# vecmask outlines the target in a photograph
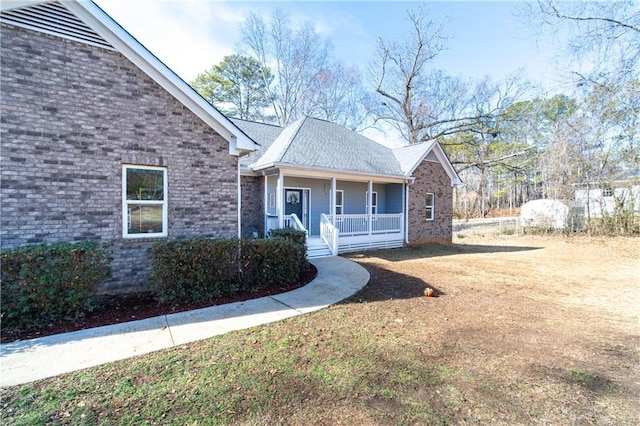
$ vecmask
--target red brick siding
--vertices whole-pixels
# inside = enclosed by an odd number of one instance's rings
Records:
[[[451,180],[440,163],[425,161],[414,171],[415,182],[409,186],[408,205],[409,203],[408,235],[409,243],[438,242],[448,244],[452,242],[452,192]],[[425,205],[427,193],[435,193],[435,211],[434,220],[430,221],[425,219]]]

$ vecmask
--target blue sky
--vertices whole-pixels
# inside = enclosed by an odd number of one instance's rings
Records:
[[[530,80],[545,82],[548,87],[554,86],[555,75],[551,49],[533,38],[531,28],[527,28],[516,17],[518,6],[517,2],[489,1],[394,2],[390,1],[323,1],[319,2],[297,1],[280,2],[143,0],[130,1],[114,0],[93,0],[150,50],[185,80],[190,81],[199,73],[221,61],[224,56],[233,53],[240,38],[240,25],[250,10],[267,18],[276,7],[289,13],[293,23],[308,19],[314,22],[317,31],[331,40],[336,57],[347,64],[356,65],[365,73],[375,53],[376,39],[380,37],[387,40],[400,36],[410,30],[406,10],[426,3],[436,21],[449,17],[445,28],[452,38],[447,43],[447,50],[441,53],[433,66],[445,70],[451,74],[476,78],[489,75],[498,80],[523,67]]]

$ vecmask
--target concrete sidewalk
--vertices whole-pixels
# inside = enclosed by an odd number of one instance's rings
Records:
[[[340,257],[318,258],[311,261],[318,269],[318,275],[312,282],[301,288],[282,294],[191,311],[161,316],[142,320],[0,345],[0,386],[4,387],[17,385],[42,379],[183,344],[242,329],[273,322],[318,310],[341,301],[364,287],[369,282],[369,273],[356,263]]]

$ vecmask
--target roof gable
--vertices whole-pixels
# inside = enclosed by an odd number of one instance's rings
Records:
[[[297,134],[300,127],[306,119],[302,118],[297,120],[282,130],[281,132],[266,150],[263,155],[259,158],[253,166],[254,169],[258,169],[263,167],[267,167],[277,162],[282,162],[284,156]]]
[[[433,142],[408,145],[394,149],[393,153],[401,168],[404,174],[411,174],[417,165],[417,162],[425,158],[435,142],[434,140]]]
[[[346,170],[370,174],[401,176],[402,172],[390,149],[374,141],[335,123],[313,118],[305,118],[290,145],[282,157],[282,162],[313,167],[320,167],[329,169]]]
[[[229,151],[233,156],[253,151],[257,148],[255,142],[236,126],[226,117],[205,100],[192,88],[149,51],[105,12],[92,1],[70,0],[62,2],[54,1],[6,1],[2,2],[0,18],[2,22],[108,49],[118,51],[155,81],[225,139],[229,144]]]
[[[462,183],[457,173],[450,162],[446,154],[439,143],[435,141],[404,146],[393,150],[394,155],[400,164],[403,171],[406,175],[412,175],[416,168],[424,161],[437,161],[442,165],[450,179],[452,185]]]

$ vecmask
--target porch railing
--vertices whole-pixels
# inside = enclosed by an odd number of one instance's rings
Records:
[[[334,225],[326,214],[322,213],[320,221],[320,231],[322,240],[326,243],[330,250],[333,255],[337,255],[338,251],[338,237],[339,233],[338,228]]]
[[[307,230],[304,226],[301,221],[297,216],[296,214],[293,214],[289,215],[285,215],[284,218],[284,227],[286,228],[288,227],[293,228],[300,231],[304,231],[308,236],[308,232]]]
[[[402,214],[377,214],[371,215],[371,233],[369,229],[369,215],[365,214],[351,214],[349,215],[335,215],[333,222],[339,231],[341,237],[354,236],[359,236],[373,234],[390,234],[402,232]]]

